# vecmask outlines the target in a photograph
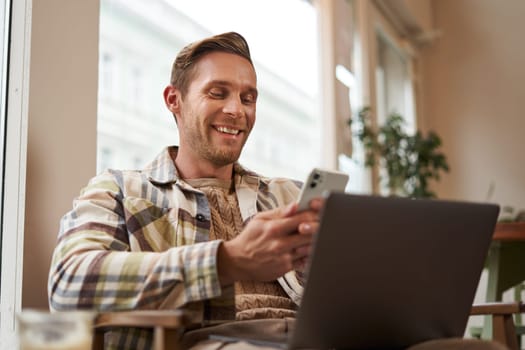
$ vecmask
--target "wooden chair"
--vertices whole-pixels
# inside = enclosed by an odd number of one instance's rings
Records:
[[[114,327],[129,327],[152,328],[154,333],[153,346],[152,350],[162,350],[166,349],[175,350],[180,350],[180,339],[183,331],[195,325],[187,311],[178,310],[138,310],[136,311],[113,312],[101,313],[96,317],[94,324],[95,331],[93,341],[93,350],[103,350],[104,342],[104,332]],[[525,305],[521,302],[497,302],[473,305],[471,309],[471,315],[492,315],[492,340],[499,342],[506,346],[512,350],[518,350],[517,334],[513,318],[513,315],[525,312]]]
[[[525,305],[521,302],[496,302],[485,304],[473,305],[471,309],[471,315],[492,315],[492,340],[499,342],[506,346],[512,350],[517,350],[519,349],[516,329],[513,317],[515,314],[519,314],[525,312]]]
[[[104,333],[111,328],[120,327],[128,327],[149,328],[153,329],[154,336],[153,339],[153,346],[152,350],[162,350],[166,349],[175,350],[180,350],[180,339],[183,332],[193,324],[189,313],[181,310],[139,310],[135,311],[109,312],[99,314],[94,321],[94,332],[92,350],[103,350],[104,346]]]

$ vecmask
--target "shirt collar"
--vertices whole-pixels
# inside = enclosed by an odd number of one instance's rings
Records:
[[[173,160],[176,156],[178,151],[178,146],[170,146],[163,149],[159,155],[143,169],[143,172],[150,181],[156,184],[165,185],[182,181]],[[237,184],[240,180],[239,178],[247,177],[255,179],[259,179],[259,175],[243,167],[238,162],[234,162],[234,174],[235,172],[234,180]]]
[[[153,161],[146,165],[146,166],[142,171],[145,176],[153,183],[160,185],[165,185],[177,182],[179,180],[179,176],[176,168],[171,156],[176,154],[178,148],[175,146],[170,146],[163,149],[161,153],[156,156]]]
[[[180,177],[173,160],[177,154],[178,146],[169,146],[164,149],[156,158],[143,169],[143,173],[150,181],[156,185],[169,185],[174,183],[183,190],[196,193],[203,193],[192,187]],[[264,179],[254,172],[248,170],[236,162],[234,165],[234,178],[235,188],[243,221],[245,221],[257,213],[257,198],[258,190],[261,185],[261,181],[265,183]]]

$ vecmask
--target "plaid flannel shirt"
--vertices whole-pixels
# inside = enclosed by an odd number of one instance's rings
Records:
[[[221,240],[209,241],[210,212],[206,196],[180,179],[171,157],[178,149],[172,146],[167,148],[141,171],[126,171],[108,170],[93,178],[74,201],[73,208],[61,220],[58,242],[53,255],[48,284],[49,301],[52,310],[61,311],[76,309],[107,311],[138,309],[170,309],[185,307],[197,311],[204,323],[216,320],[234,319],[235,315],[233,288],[221,288],[217,271],[217,250]],[[278,207],[296,200],[300,189],[300,183],[284,179],[272,179],[261,177],[235,164],[234,182],[242,217],[245,223],[258,212]],[[152,335],[145,330],[128,329],[113,333],[113,345],[107,348],[148,348]],[[297,301],[297,296],[281,278],[281,283],[293,299]]]

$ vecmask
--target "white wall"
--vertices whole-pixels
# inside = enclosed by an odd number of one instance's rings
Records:
[[[443,138],[445,151],[450,162],[451,170],[436,187],[439,197],[474,200],[486,200],[490,186],[495,186],[490,200],[503,204],[525,209],[525,84],[525,48],[523,37],[525,30],[525,0],[494,1],[490,0],[433,0],[433,24],[444,35],[423,51],[424,105],[423,125],[438,132]]]
[[[56,242],[60,218],[71,206],[72,200],[95,172],[96,166],[96,130],[97,112],[99,0],[33,0],[32,24],[28,136],[25,233],[22,307],[47,308],[47,278],[52,250]]]

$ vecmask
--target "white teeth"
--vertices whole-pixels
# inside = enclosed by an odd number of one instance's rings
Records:
[[[239,130],[235,129],[233,129],[221,126],[218,126],[216,129],[220,132],[229,134],[233,135],[237,135],[239,132]]]

